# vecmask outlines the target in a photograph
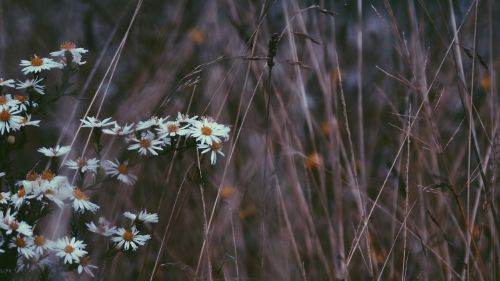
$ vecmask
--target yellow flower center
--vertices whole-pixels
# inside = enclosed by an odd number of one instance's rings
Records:
[[[79,159],[78,162],[78,166],[81,168],[85,167],[87,165],[87,161],[84,159]]]
[[[60,46],[60,48],[66,50],[70,50],[76,48],[76,44],[72,42],[68,41],[64,41]]]
[[[76,188],[73,191],[73,195],[76,199],[80,200],[89,201],[89,197],[83,192],[80,189]]]
[[[34,244],[38,246],[42,246],[46,243],[44,242],[46,241],[44,236],[43,235],[39,235],[34,238]]]
[[[67,245],[66,247],[65,245],[64,251],[65,253],[70,254],[75,250],[71,245]]]
[[[206,136],[210,136],[212,133],[212,129],[208,127],[204,126],[201,129],[201,133]]]
[[[19,228],[19,224],[18,223],[14,221],[15,222],[12,222],[9,224],[9,228],[15,231]]]
[[[173,124],[172,124],[167,127],[167,128],[169,132],[177,132],[178,128],[177,125]]]
[[[144,148],[148,148],[151,147],[151,141],[149,139],[145,138],[144,138],[140,140],[139,145]]]
[[[25,191],[24,187],[23,187],[19,189],[17,193],[17,196],[20,198],[24,197],[26,195],[26,191]]]
[[[211,146],[212,149],[215,150],[220,150],[222,147],[222,143],[218,142],[213,142]]]
[[[7,102],[7,100],[4,96],[0,96],[0,105],[5,105]]]
[[[26,101],[26,97],[21,95],[15,95],[15,99],[22,103],[24,103]],[[0,102],[1,104],[1,100]]]
[[[41,66],[43,63],[43,58],[41,58],[35,55],[31,60],[31,65],[34,66]]]
[[[31,181],[33,181],[37,180],[38,176],[38,174],[34,172],[31,172],[27,174],[26,179],[26,180]]]
[[[42,173],[41,178],[44,180],[50,181],[54,178],[54,174],[49,170],[47,170]]]
[[[120,164],[117,168],[117,169],[120,174],[124,174],[124,175],[128,174],[128,167],[124,164]]]
[[[125,241],[132,241],[134,236],[132,232],[127,230],[127,231],[124,232],[122,236]]]
[[[4,122],[8,122],[10,119],[11,114],[10,113],[9,111],[3,110],[0,114],[0,121]]]
[[[22,248],[26,247],[26,242],[23,238],[19,237],[17,237],[15,241],[15,245],[20,248]]]

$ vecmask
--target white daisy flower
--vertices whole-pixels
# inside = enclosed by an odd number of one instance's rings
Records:
[[[23,74],[28,75],[26,74],[33,73],[38,73],[44,70],[49,70],[55,68],[61,68],[64,66],[63,65],[49,58],[38,57],[37,55],[34,55],[32,59],[28,60],[21,60],[20,65],[25,67],[22,70]]]
[[[32,243],[31,243],[30,239],[27,238],[20,235],[17,236],[12,238],[11,242],[9,244],[9,248],[17,248],[18,253],[23,255],[27,258],[31,258],[31,257],[35,256],[35,252],[34,252]]]
[[[64,155],[68,153],[71,149],[71,147],[69,146],[61,146],[57,145],[56,147],[50,148],[43,147],[38,149],[37,151],[43,154],[48,157],[56,157]]]
[[[51,242],[48,240],[42,235],[37,235],[32,238],[33,250],[37,255],[43,255],[43,253],[47,250],[49,245]]]
[[[9,192],[1,192],[0,195],[0,204],[4,205],[8,204],[9,200],[10,202],[11,193]]]
[[[181,114],[179,111],[176,120],[177,122],[184,123],[194,123],[192,122],[197,121],[198,116],[189,117],[189,115],[185,114]]]
[[[0,228],[6,230],[6,234],[9,235],[15,232],[16,232],[25,236],[32,236],[33,232],[32,231],[32,227],[25,222],[23,221],[19,222],[16,218],[17,212],[13,212],[12,215],[10,208],[6,210],[5,215],[4,213],[0,211]]]
[[[124,216],[129,219],[133,222],[137,221],[136,220],[142,223],[157,223],[158,221],[158,215],[155,213],[148,213],[146,210],[142,210],[139,214],[135,214],[127,211],[128,212],[124,212]]]
[[[120,135],[118,136],[128,135],[134,132],[134,123],[130,124],[131,125],[126,124],[123,126],[119,126],[115,121],[114,127],[112,128],[103,129],[103,133],[111,135]]]
[[[163,122],[163,118],[160,118],[156,116],[154,116],[149,119],[145,121],[141,121],[137,124],[135,129],[138,131],[142,130],[147,129],[154,126],[160,126]],[[169,116],[165,117],[168,118],[168,117]]]
[[[17,265],[17,272],[36,270],[43,269],[46,267],[52,266],[52,265],[49,258],[46,258],[49,256],[44,256],[36,254],[33,257],[27,258],[23,255],[18,256]]]
[[[114,234],[116,229],[116,227],[111,225],[104,217],[100,217],[98,221],[97,225],[93,223],[95,222],[86,223],[88,230],[94,233],[99,234],[105,236],[110,236]]]
[[[166,121],[165,123],[161,124],[159,128],[157,130],[161,138],[169,137],[182,136],[189,132],[186,129],[188,126],[181,127],[181,125],[179,121]]]
[[[83,213],[87,210],[88,210],[93,213],[95,213],[100,207],[97,205],[91,202],[89,196],[87,195],[82,191],[78,188],[74,188],[72,191],[71,195],[69,195],[69,197],[73,202],[73,208],[76,212]]]
[[[80,120],[82,123],[83,124],[82,127],[93,128],[101,128],[113,125],[116,122],[114,121],[110,121],[112,117],[106,118],[103,120],[99,120],[98,118],[90,116],[88,116],[84,119],[80,119]]]
[[[44,89],[45,91],[45,86],[40,83],[43,81],[43,78],[36,78],[34,79],[28,79],[23,82],[22,82],[18,80],[16,88],[19,89],[27,89],[28,91],[31,90],[41,95],[45,95]]]
[[[90,258],[88,256],[84,256],[79,259],[78,266],[77,270],[80,275],[83,271],[92,277],[94,277],[94,274],[92,273],[92,269],[97,269],[98,267],[89,263],[90,262]]]
[[[146,241],[147,241],[151,238],[150,235],[141,235],[135,226],[131,226],[133,227],[129,230],[124,228],[120,228],[115,231],[116,236],[112,237],[112,241],[115,242],[116,249],[121,249],[128,250],[130,249],[134,251],[138,248],[138,245],[144,245]]]
[[[161,146],[163,145],[162,141],[145,136],[138,139],[132,139],[134,140],[132,141],[137,143],[131,145],[126,149],[131,150],[138,150],[139,154],[144,156],[150,154],[155,156],[158,155],[157,149],[158,151],[162,150]]]
[[[44,191],[38,193],[37,201],[38,200],[40,201],[45,198],[48,200],[53,202],[60,208],[64,207],[64,203],[62,200],[66,199],[66,197],[62,195],[52,188],[50,187],[48,187],[44,189]]]
[[[211,145],[205,144],[198,144],[197,148],[200,150],[202,150],[201,153],[204,154],[208,152],[211,152],[211,156],[210,157],[212,166],[213,165],[216,163],[217,155],[218,154],[222,155],[220,156],[225,156],[223,152],[222,151],[222,143],[218,142],[212,142],[212,144]]]
[[[100,161],[95,158],[87,159],[83,158],[79,158],[75,161],[76,160],[70,160],[66,161],[65,165],[70,169],[82,171],[80,172],[84,173],[90,171],[94,173],[96,173],[99,166],[99,162]]]
[[[15,99],[9,94],[5,95],[0,95],[0,109],[5,109],[7,110],[11,108],[14,108],[22,110],[24,109],[18,107],[21,102],[19,100]]]
[[[14,95],[13,99],[17,101],[18,102],[17,106],[19,107],[17,108],[23,111],[26,111],[29,105],[30,105],[30,101],[28,100],[26,96],[20,95]]]
[[[217,123],[213,121],[209,120],[209,118],[204,118],[200,121],[193,121],[189,131],[189,136],[194,137],[198,143],[202,144],[206,144],[210,145],[214,142],[221,142],[222,137],[228,139],[229,135],[229,128],[223,125]]]
[[[2,78],[0,78],[0,87],[8,87],[15,88],[15,81],[13,79],[9,79],[5,80]]]
[[[4,134],[5,131],[10,132],[11,130],[16,131],[21,127],[21,122],[22,124],[23,117],[18,115],[21,111],[16,108],[10,108],[6,109],[6,108],[1,109],[0,107],[0,134]]]
[[[67,41],[64,41],[60,46],[60,50],[58,51],[51,52],[50,55],[54,57],[62,57],[64,58],[67,51],[71,53],[73,62],[79,65],[83,65],[87,62],[81,60],[82,58],[82,54],[84,54],[88,52],[89,51],[83,48],[77,48],[75,43]]]
[[[22,118],[21,125],[22,126],[34,126],[39,127],[40,120],[31,120],[31,115],[27,114],[26,116]]]
[[[115,162],[108,160],[105,163],[104,167],[107,175],[109,175],[113,177],[115,177],[122,182],[126,184],[132,185],[136,182],[137,178],[135,175],[131,174],[129,170],[128,161],[125,161],[122,163],[115,159]]]
[[[17,192],[12,195],[11,198],[11,202],[13,206],[14,204],[14,208],[19,209],[25,201],[31,199],[35,197],[35,195],[31,194],[30,194],[29,190],[27,190],[23,187],[25,186],[20,186],[20,187]]]
[[[57,256],[63,258],[65,264],[67,263],[69,264],[78,263],[80,258],[86,255],[87,251],[85,250],[86,244],[83,243],[83,241],[77,240],[73,236],[70,240],[69,237],[65,237],[51,243],[51,248],[55,251]]]

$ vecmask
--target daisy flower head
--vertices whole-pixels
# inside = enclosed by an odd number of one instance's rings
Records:
[[[18,109],[23,110],[21,111],[26,111],[29,105],[30,105],[30,101],[28,100],[26,96],[22,95],[14,95],[13,99],[16,101],[17,101],[17,105]]]
[[[123,126],[119,126],[115,121],[114,126],[115,127],[111,128],[103,129],[103,133],[111,135],[115,135],[122,136],[132,134],[134,131],[134,123],[130,124],[126,124]]]
[[[0,108],[3,109],[7,109],[11,108],[22,109],[18,107],[21,102],[19,100],[15,99],[9,94],[5,95],[0,95]]]
[[[93,223],[95,222],[86,223],[88,230],[94,233],[99,234],[105,236],[110,236],[114,234],[116,229],[116,227],[111,225],[104,217],[100,217],[98,221],[97,225]]]
[[[152,116],[152,117],[145,121],[141,121],[137,124],[135,129],[138,131],[148,129],[154,126],[155,126],[159,127],[163,122],[164,118],[160,118],[156,116]],[[168,117],[169,116],[165,117],[168,118]]]
[[[43,81],[43,78],[37,78],[33,79],[28,79],[23,82],[22,82],[18,80],[18,82],[16,88],[19,89],[25,89],[28,91],[32,91],[39,94],[40,95],[45,95],[45,86],[40,83]]]
[[[21,60],[20,65],[21,66],[23,66],[22,71],[24,75],[26,75],[30,73],[38,73],[44,70],[49,70],[55,68],[61,68],[64,66],[63,65],[49,58],[45,58],[35,55],[29,60]]]
[[[60,50],[58,51],[51,52],[50,55],[54,57],[65,57],[66,52],[70,52],[71,54],[73,63],[80,65],[82,65],[86,63],[85,61],[82,61],[82,54],[84,54],[88,52],[89,51],[83,48],[77,48],[75,43],[68,41],[64,41],[60,46]]]
[[[88,256],[84,256],[79,258],[77,271],[80,274],[84,272],[91,276],[92,277],[94,277],[94,275],[92,271],[92,269],[94,269],[98,268],[97,266],[93,265],[90,264],[90,259]]]
[[[9,79],[5,80],[2,78],[0,78],[0,87],[8,87],[15,88],[15,81],[13,79]]]
[[[187,114],[181,114],[179,111],[177,115],[176,121],[180,123],[187,123],[191,124],[192,123],[198,119],[198,116],[189,117],[189,115]]]
[[[42,235],[37,235],[29,239],[31,239],[32,240],[33,250],[37,255],[43,255],[43,254],[48,248],[48,246],[51,242],[48,240]]]
[[[176,120],[177,121],[166,121],[165,123],[161,124],[157,130],[161,138],[170,137],[181,136],[185,135],[188,131],[185,129],[189,126],[186,126],[182,127],[180,122]]]
[[[21,111],[15,107],[10,107],[12,108],[0,108],[0,134],[4,135],[4,132],[16,131],[20,129],[23,118],[22,116],[18,115]]]
[[[147,241],[151,238],[150,235],[141,235],[137,229],[135,225],[130,229],[120,228],[115,231],[115,236],[112,237],[112,241],[114,242],[117,249],[121,249],[126,251],[131,250],[136,251],[139,245],[144,245],[146,241]]]
[[[11,204],[15,207],[13,208],[19,209],[25,202],[26,201],[35,197],[35,195],[31,194],[30,190],[28,190],[23,186],[21,185],[16,193],[12,194],[11,199]]]
[[[100,161],[95,158],[87,159],[83,158],[79,158],[76,160],[67,160],[65,164],[69,169],[81,171],[83,173],[87,172],[88,171],[95,173],[97,172],[97,168],[99,167],[99,162]]]
[[[130,145],[127,149],[130,150],[138,150],[138,154],[145,156],[149,154],[153,155],[154,156],[159,155],[157,151],[161,151],[162,149],[163,142],[161,140],[155,139],[150,136],[143,136],[139,139],[133,139],[134,144]]]
[[[111,117],[106,118],[102,120],[92,116],[88,116],[84,119],[79,120],[83,123],[82,127],[93,128],[101,128],[113,125],[115,122],[116,121],[111,121]]]
[[[23,255],[19,256],[18,255],[17,266],[17,272],[36,270],[51,266],[51,264],[50,259],[45,256],[39,255],[35,253],[36,254],[32,257],[28,258]]]
[[[31,120],[31,115],[27,114],[26,116],[22,117],[21,126],[34,126],[39,127],[40,120]]]
[[[107,175],[109,175],[113,177],[115,177],[120,181],[126,184],[132,185],[136,182],[137,178],[136,176],[130,173],[130,168],[128,165],[128,161],[120,162],[116,159],[115,160],[115,161],[106,160],[104,167]]]
[[[218,154],[222,156],[225,156],[223,152],[222,153],[222,148],[223,146],[221,142],[212,142],[212,144],[211,145],[205,144],[198,144],[198,149],[202,151],[200,152],[203,154],[210,152],[211,156],[210,154],[211,164],[214,165],[215,165],[217,157],[217,153]]]
[[[87,210],[93,213],[95,213],[100,207],[94,203],[90,202],[90,197],[78,188],[74,188],[69,196],[70,200],[74,201],[73,202],[73,208],[76,212],[83,213]]]
[[[11,242],[9,244],[9,248],[17,248],[18,253],[23,255],[27,258],[30,258],[36,255],[33,249],[32,241],[29,239],[21,235],[17,235],[17,236],[12,238]]]
[[[124,216],[129,219],[133,222],[135,222],[137,221],[141,223],[157,223],[158,221],[158,215],[155,213],[149,213],[145,210],[142,210],[139,214],[135,214],[127,211],[128,212],[124,212]]]
[[[69,264],[78,263],[80,258],[85,256],[88,252],[85,250],[86,246],[82,241],[78,240],[74,237],[70,238],[66,236],[66,237],[57,240],[51,243],[51,247],[55,252],[56,256],[63,258],[65,264],[67,263]]]
[[[4,205],[8,204],[9,200],[10,202],[11,193],[9,192],[0,192],[0,204]]]
[[[61,146],[57,145],[56,147],[50,148],[43,147],[38,149],[37,151],[43,154],[48,157],[58,157],[67,154],[71,149],[71,147],[69,146]]]
[[[228,139],[229,135],[229,128],[223,125],[217,123],[208,118],[202,118],[201,122],[200,120],[193,121],[189,131],[189,136],[194,137],[198,143],[202,144],[206,144],[210,145],[214,142],[221,142],[222,137]]]
[[[9,235],[15,232],[16,232],[23,235],[28,237],[33,235],[32,228],[32,227],[25,222],[23,221],[18,222],[16,218],[17,212],[14,212],[12,214],[10,208],[6,210],[5,215],[4,213],[0,211],[0,228],[5,230],[7,235]]]

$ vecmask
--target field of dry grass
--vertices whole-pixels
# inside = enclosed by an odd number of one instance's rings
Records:
[[[100,206],[98,212],[73,215],[70,208],[48,208],[40,219],[31,217],[35,203],[19,209],[37,233],[53,239],[69,235],[85,241],[96,280],[500,280],[499,148],[500,140],[496,70],[499,64],[496,42],[500,42],[499,2],[492,0],[395,1],[385,0],[300,1],[296,0],[180,0],[176,1],[142,0],[15,1],[0,0],[0,77],[24,80],[18,61],[57,50],[62,41],[69,40],[89,50],[63,95],[32,115],[41,125],[27,128],[21,135],[5,133],[0,136],[0,170],[8,173],[1,181],[1,191],[19,192],[13,184],[31,171],[41,172],[49,168],[85,189],[91,201]],[[95,131],[81,127],[80,119],[89,116],[109,117],[121,124],[142,122],[153,116],[176,118],[178,112],[211,117],[230,128],[229,138],[213,166],[208,155],[197,153],[188,140],[180,139],[157,157],[140,156],[118,137],[103,135],[96,144]],[[84,223],[104,217],[114,225],[123,225],[125,211],[144,209],[158,214],[159,222],[143,228],[152,237],[136,251],[116,251],[110,240],[87,231]],[[71,152],[64,158],[130,159],[137,182],[131,185],[101,177],[76,173],[54,159],[49,162],[36,149],[71,144]],[[16,273],[16,252],[9,248],[5,230],[1,230],[6,254],[0,254],[0,278],[24,280],[92,280],[89,274],[78,274],[75,267],[61,262]],[[46,100],[58,96],[65,78],[60,70],[46,73]],[[10,207],[0,204],[3,214]]]

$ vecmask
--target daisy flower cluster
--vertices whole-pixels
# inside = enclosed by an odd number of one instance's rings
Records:
[[[31,120],[30,110],[38,105],[37,103],[29,99],[27,93],[14,93],[15,89],[24,89],[24,83],[15,84],[13,79],[5,80],[0,79],[1,83],[0,90],[0,135],[6,135],[20,130],[26,126],[39,126],[40,121]]]
[[[121,125],[117,122],[107,118],[100,120],[98,118],[89,116],[81,120],[83,127],[92,127],[100,133],[119,136],[123,137],[127,146],[127,150],[135,151],[141,156],[157,156],[161,153],[166,151],[175,144],[183,137],[194,141],[198,150],[203,154],[210,153],[210,161],[213,166],[216,163],[217,155],[225,156],[222,151],[223,143],[227,141],[229,137],[230,127],[216,122],[211,117],[200,117],[196,116],[192,117],[178,113],[175,119],[154,116],[144,121],[140,121],[136,124],[127,124]],[[107,163],[115,168],[115,174],[118,167],[119,163]]]
[[[82,128],[91,128],[94,135],[95,155],[83,153],[79,156],[73,156],[71,146],[38,147],[39,156],[45,156],[35,166],[46,164],[44,169],[31,169],[22,180],[15,180],[21,173],[15,174],[5,159],[0,159],[0,260],[4,255],[17,260],[17,267],[8,269],[26,272],[64,267],[69,270],[93,276],[97,266],[90,263],[92,248],[87,238],[95,234],[106,238],[113,252],[134,252],[151,240],[151,225],[159,222],[158,215],[143,209],[137,212],[125,211],[120,224],[115,225],[99,215],[101,208],[98,203],[91,200],[92,191],[104,187],[103,182],[112,179],[133,186],[138,179],[133,170],[136,163],[144,159],[157,157],[178,149],[195,149],[197,155],[209,155],[211,165],[215,165],[218,156],[223,156],[223,144],[229,140],[230,127],[216,122],[212,117],[192,117],[179,113],[174,118],[157,116],[135,123],[120,123],[109,117],[86,116],[80,120]],[[63,80],[85,63],[82,56],[88,51],[70,42],[64,42],[57,51],[51,52],[49,57],[34,55],[29,59],[21,60],[22,73],[29,76],[27,80],[0,79],[0,146],[5,145],[14,132],[23,131],[23,126],[39,126],[41,122],[32,120],[31,116],[64,94],[69,80],[62,81],[61,86],[56,88],[55,95],[47,91],[43,72],[58,68],[63,71]],[[51,235],[44,234],[42,228],[37,225],[45,216],[54,210],[61,214],[70,214],[70,234],[56,239],[48,239]],[[101,138],[119,137],[124,141],[123,152],[119,159],[101,159]],[[4,269],[0,263],[0,270]]]
[[[88,51],[83,48],[78,48],[73,42],[64,42],[58,50],[50,53],[51,58],[35,55],[28,59],[22,59],[20,62],[21,70],[24,75],[33,75],[33,77],[27,79],[21,80],[8,79],[0,78],[0,136],[10,134],[20,130],[25,126],[39,126],[40,120],[31,120],[31,115],[42,101],[45,94],[45,80],[39,76],[44,71],[48,71],[54,69],[62,69],[67,66],[66,61],[70,58],[75,66],[85,64],[82,60],[82,55]]]
[[[158,215],[155,213],[148,213],[145,209],[137,213],[126,211],[123,215],[128,221],[125,226],[121,227],[113,226],[103,217],[99,218],[97,225],[92,222],[86,224],[89,231],[102,236],[109,237],[116,249],[123,251],[136,251],[139,247],[144,245],[152,237],[148,234],[140,234],[146,231],[146,226],[150,224],[158,222]]]
[[[6,253],[7,249],[15,249],[17,253],[17,271],[25,271],[38,269],[42,270],[48,266],[53,266],[58,259],[62,264],[78,272],[94,276],[92,271],[98,267],[89,263],[90,259],[86,243],[74,236],[66,236],[50,242],[43,234],[34,234],[35,225],[31,216],[25,215],[37,210],[49,210],[53,205],[58,207],[71,206],[75,214],[81,214],[85,213],[94,214],[101,208],[90,200],[90,196],[82,189],[72,185],[66,176],[57,175],[48,169],[40,173],[30,172],[25,179],[17,182],[15,192],[0,192],[0,241],[9,241],[0,246],[0,255]],[[88,231],[107,237],[117,250],[124,251],[135,251],[152,237],[148,234],[144,234],[148,225],[158,222],[158,215],[143,210],[137,213],[128,211],[123,214],[128,223],[120,227],[113,226],[101,216],[97,223],[91,222],[85,223]],[[83,165],[82,160],[74,163],[70,161],[68,166],[80,169],[86,168],[85,172],[92,172],[94,161],[87,161],[91,164]],[[59,150],[47,148],[48,157],[54,157]],[[33,223],[28,223],[27,219]]]
[[[4,191],[0,195],[0,230],[1,240],[9,242],[0,246],[0,255],[6,254],[8,248],[17,251],[17,272],[24,272],[36,270],[43,270],[49,266],[53,266],[59,256],[63,264],[75,264],[79,273],[85,272],[93,277],[92,269],[97,267],[89,264],[86,247],[84,242],[73,237],[65,237],[52,241],[48,239],[43,235],[34,233],[34,224],[29,224],[20,218],[24,216],[20,211],[20,207],[24,204],[28,206],[35,203],[29,199],[36,200],[32,192],[21,187],[16,194],[10,194]],[[16,196],[24,197],[22,205],[16,205]],[[59,182],[59,184],[64,184],[65,180]]]
[[[88,51],[77,47],[74,43],[64,42],[57,51],[51,52],[49,57],[34,55],[28,59],[20,60],[21,72],[29,77],[19,80],[0,78],[0,146],[4,152],[0,160],[0,257],[2,261],[17,259],[14,267],[0,262],[1,272],[28,272],[52,268],[59,259],[61,264],[68,265],[79,273],[86,273],[93,276],[92,270],[98,267],[91,265],[86,243],[74,236],[68,236],[53,240],[46,239],[37,225],[43,217],[54,210],[62,210],[70,209],[77,218],[82,215],[96,213],[101,207],[91,201],[88,192],[82,188],[71,183],[66,176],[56,174],[49,169],[39,172],[29,171],[24,179],[16,180],[18,174],[12,171],[9,158],[12,150],[3,146],[15,143],[15,133],[21,131],[21,139],[26,137],[22,129],[26,126],[40,126],[40,121],[32,120],[31,116],[40,110],[49,102],[53,102],[65,94],[66,86],[56,87],[53,95],[47,92],[44,72],[55,69],[64,72],[62,85],[69,85],[69,76],[85,63],[81,56]],[[70,153],[71,147],[58,145],[54,147],[42,147],[37,151],[50,158],[47,167],[56,162],[56,158]],[[79,159],[77,161],[65,163],[69,169],[81,169],[83,173],[96,170],[98,162],[91,159]],[[77,231],[71,233],[77,235]],[[49,101],[45,100],[48,95]]]

